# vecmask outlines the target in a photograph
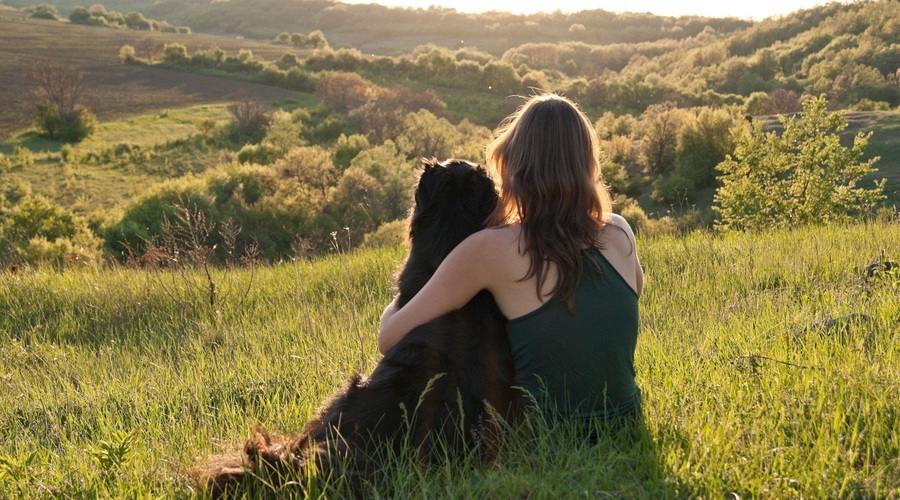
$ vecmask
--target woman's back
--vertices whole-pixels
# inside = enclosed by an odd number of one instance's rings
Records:
[[[634,353],[638,331],[638,298],[636,293],[596,247],[583,251],[588,261],[576,291],[571,312],[563,301],[551,299],[535,310],[507,322],[507,330],[516,367],[516,381],[534,396],[543,412],[579,418],[618,416],[633,413],[639,403],[640,394],[634,379]]]
[[[536,310],[552,297],[552,291],[558,278],[558,269],[551,263],[547,264],[546,276],[540,297],[536,294],[537,276],[526,277],[532,260],[528,251],[522,248],[521,227],[518,223],[503,227],[484,230],[472,236],[473,241],[466,241],[463,250],[470,248],[476,252],[471,258],[485,261],[483,273],[488,273],[489,288],[506,318],[516,318]],[[599,234],[597,240],[601,254],[622,278],[634,294],[641,295],[643,283],[643,273],[637,257],[633,233],[627,223],[620,215],[608,214],[607,225]]]

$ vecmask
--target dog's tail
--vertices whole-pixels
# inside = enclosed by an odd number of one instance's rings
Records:
[[[233,452],[212,456],[191,471],[198,486],[207,492],[214,498],[219,498],[231,492],[236,492],[247,476],[278,477],[296,473],[302,469],[304,460],[296,453],[297,446],[292,439],[285,437],[273,437],[262,428],[257,428],[255,436],[245,442],[242,452]]]

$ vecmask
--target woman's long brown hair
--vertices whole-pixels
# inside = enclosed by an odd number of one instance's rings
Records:
[[[605,225],[602,214],[611,211],[612,205],[608,191],[599,179],[598,146],[593,125],[574,102],[554,94],[545,94],[532,97],[499,126],[495,140],[487,148],[488,163],[495,171],[501,185],[499,202],[489,221],[490,226],[519,222],[522,227],[523,250],[528,252],[531,260],[529,270],[522,280],[536,277],[537,296],[543,301],[541,292],[547,277],[547,262],[557,265],[559,278],[549,294],[563,300],[571,312],[574,306],[574,295],[583,272],[584,262],[582,248],[598,245],[598,235]]]

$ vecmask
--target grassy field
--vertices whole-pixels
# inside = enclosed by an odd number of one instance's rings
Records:
[[[865,267],[872,262],[900,259],[900,224],[875,223],[774,231],[765,234],[693,235],[638,240],[647,276],[636,365],[645,400],[646,429],[609,437],[593,448],[567,439],[565,430],[538,425],[535,433],[510,436],[495,464],[481,466],[462,459],[425,471],[400,458],[372,493],[381,497],[518,498],[595,497],[855,497],[888,498],[900,495],[900,278],[896,272],[866,278]],[[202,456],[239,446],[257,424],[283,432],[297,431],[318,405],[354,371],[369,371],[379,359],[374,336],[380,311],[390,298],[392,273],[404,256],[400,249],[333,255],[322,260],[214,273],[220,297],[211,307],[203,274],[121,269],[7,272],[0,279],[0,436],[0,497],[190,497],[197,494],[186,471]],[[340,484],[327,484],[324,495],[340,494]]]

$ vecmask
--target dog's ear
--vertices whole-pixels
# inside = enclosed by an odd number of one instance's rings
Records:
[[[418,184],[415,191],[415,204],[420,206],[424,204],[433,197],[433,192],[437,184],[436,180],[440,176],[439,172],[445,168],[433,157],[429,159],[423,158],[421,159],[422,170]]]
[[[424,170],[428,170],[432,168],[438,167],[440,164],[438,160],[435,157],[427,158],[422,157],[421,160],[421,165]]]

